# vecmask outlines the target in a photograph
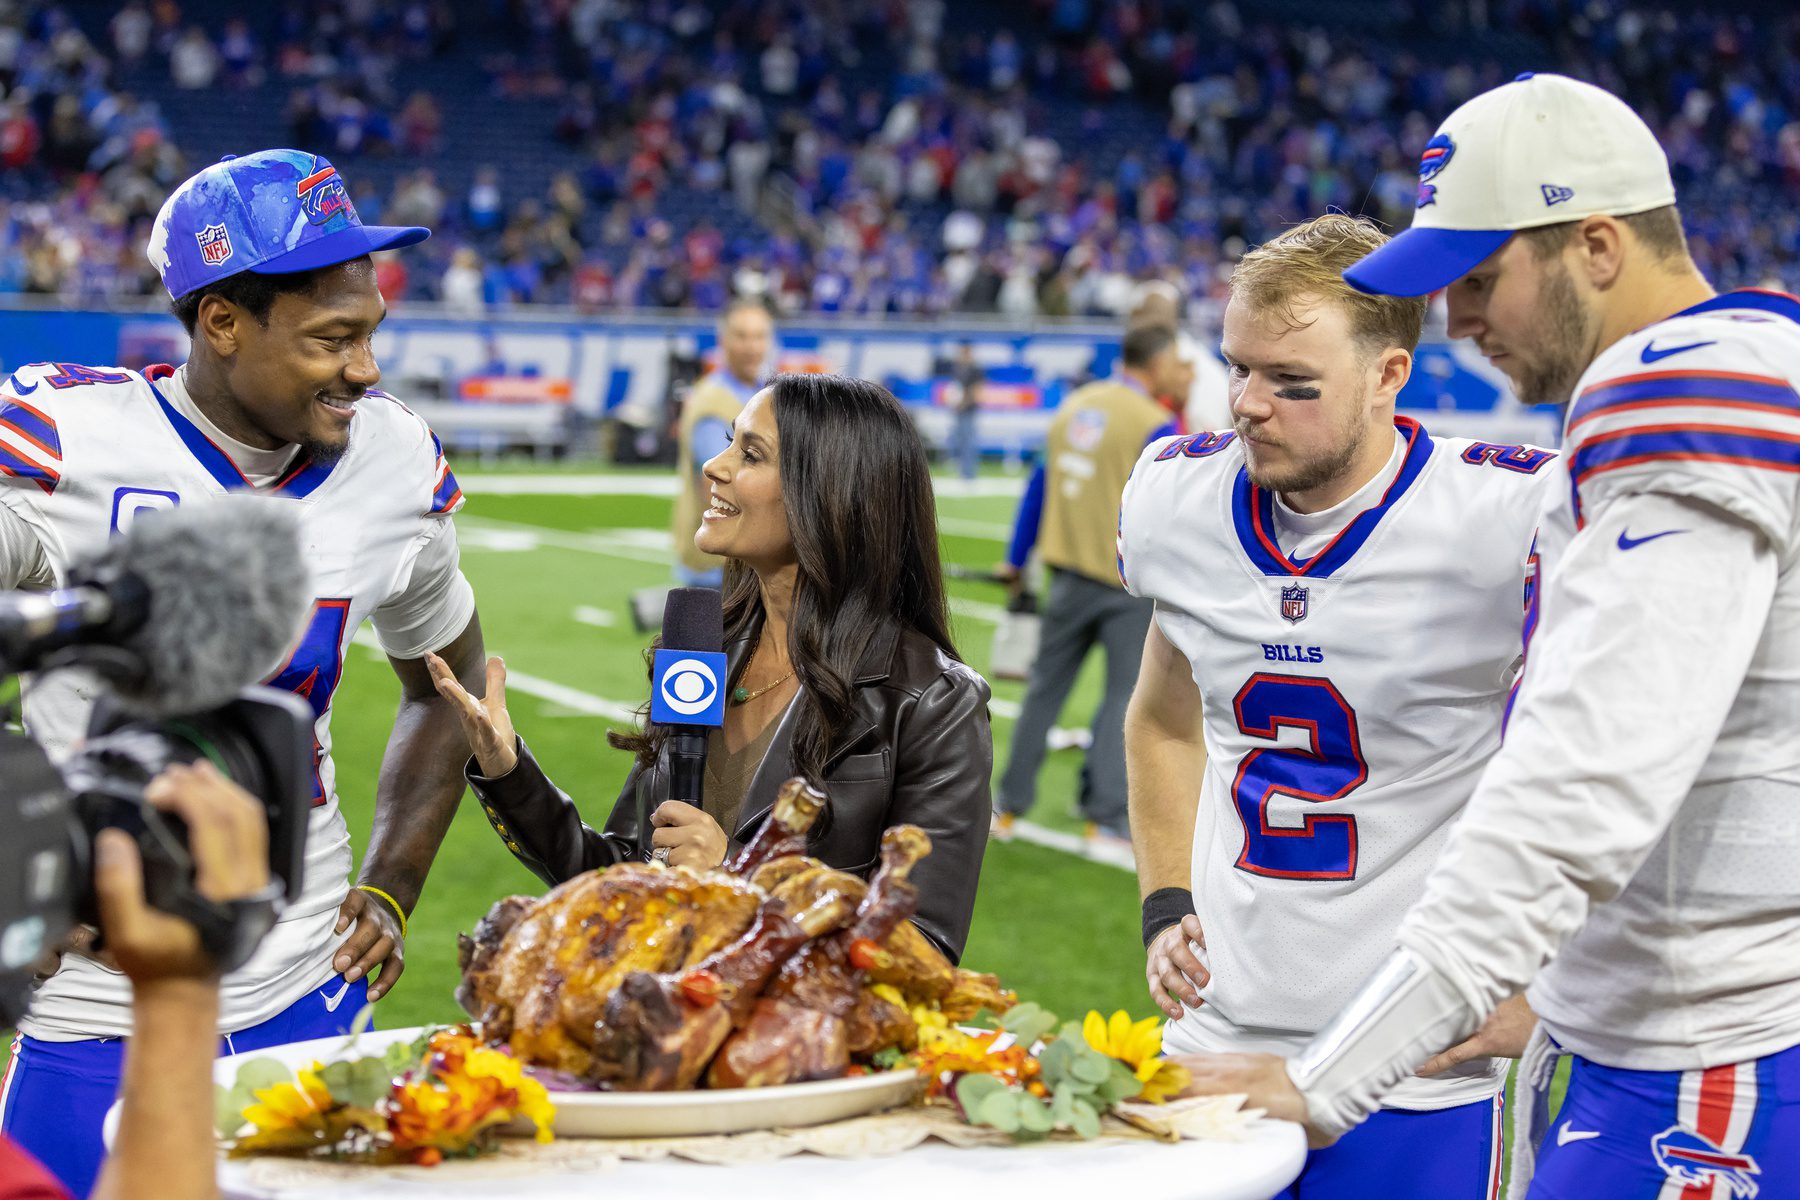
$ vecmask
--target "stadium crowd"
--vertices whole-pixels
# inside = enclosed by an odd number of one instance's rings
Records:
[[[1164,277],[1193,297],[1216,296],[1238,255],[1293,222],[1334,206],[1404,226],[1412,210],[1418,156],[1438,114],[1526,66],[1561,70],[1631,96],[1668,149],[1697,260],[1719,286],[1800,287],[1800,14],[1548,0],[1397,6],[1390,28],[1352,31],[1224,0],[1203,9],[1164,0],[1041,0],[1004,27],[936,0],[770,0],[453,4],[443,0],[385,0],[278,6],[270,15],[196,24],[174,0],[130,0],[102,28],[86,29],[57,4],[0,2],[0,289],[91,302],[153,293],[157,282],[138,252],[157,202],[212,147],[178,146],[162,110],[204,91],[224,104],[273,82],[285,91],[288,137],[331,158],[386,160],[355,200],[365,219],[430,225],[442,232],[410,266],[383,265],[388,297],[440,300],[463,312],[519,303],[719,309],[734,295],[765,293],[784,311],[1116,315],[1142,280]],[[407,84],[409,63],[469,61],[492,104],[534,114],[518,133],[560,166],[527,193],[507,166],[459,153],[450,95]]]

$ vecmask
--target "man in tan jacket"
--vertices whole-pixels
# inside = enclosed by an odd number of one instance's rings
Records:
[[[675,578],[683,586],[721,587],[724,559],[702,553],[693,544],[708,499],[708,485],[701,471],[705,463],[726,448],[735,416],[763,382],[776,332],[768,308],[758,299],[737,299],[724,310],[719,327],[718,358],[714,369],[695,383],[684,401],[679,421],[677,466],[681,481],[675,500],[672,528],[675,551]]]
[[[1116,540],[1122,490],[1147,442],[1178,432],[1170,412],[1157,398],[1184,394],[1189,378],[1173,326],[1141,323],[1125,331],[1118,373],[1075,390],[1062,402],[1049,430],[1043,460],[1026,488],[1003,572],[1018,578],[1035,543],[1051,574],[1039,644],[997,799],[996,832],[1004,838],[1015,818],[1034,804],[1036,776],[1046,751],[1046,738],[1089,651],[1098,643],[1106,650],[1106,679],[1102,702],[1094,717],[1083,804],[1090,847],[1128,853],[1123,724],[1151,615],[1151,605],[1125,593],[1117,573]]]

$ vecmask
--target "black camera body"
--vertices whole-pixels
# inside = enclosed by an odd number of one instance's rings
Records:
[[[62,944],[76,924],[97,924],[92,851],[95,836],[104,828],[119,828],[134,836],[143,860],[146,898],[153,906],[194,923],[208,954],[226,971],[245,962],[286,904],[301,891],[313,767],[312,710],[295,695],[265,687],[249,687],[226,704],[204,712],[156,720],[121,718],[102,703],[95,711],[85,743],[58,768],[41,747],[24,734],[0,731],[0,946],[0,1022],[14,1023],[26,1007],[36,964]],[[223,904],[199,894],[183,821],[144,803],[144,788],[164,768],[205,758],[261,801],[268,816],[270,888],[261,895]]]

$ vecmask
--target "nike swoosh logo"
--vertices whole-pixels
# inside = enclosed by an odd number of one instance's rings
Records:
[[[1558,1131],[1557,1136],[1557,1143],[1559,1147],[1573,1142],[1594,1139],[1601,1136],[1599,1131],[1580,1131],[1571,1129],[1570,1122],[1565,1121]]]
[[[1647,364],[1653,363],[1665,358],[1703,347],[1715,345],[1715,341],[1706,341],[1665,348],[1658,348],[1652,343],[1645,346],[1641,352],[1641,362]]]
[[[325,1007],[328,1012],[335,1012],[340,1005],[350,989],[350,983],[346,981],[340,988],[335,997],[326,996],[325,990],[321,989],[318,994],[325,1000]]]
[[[22,396],[27,395],[38,389],[38,383],[27,386],[17,379],[16,374],[9,376],[7,382],[16,395]]]
[[[1620,550],[1627,551],[1654,540],[1665,537],[1688,532],[1687,530],[1676,529],[1661,532],[1639,538],[1631,538],[1626,530],[1622,530],[1617,540],[1617,545]]]

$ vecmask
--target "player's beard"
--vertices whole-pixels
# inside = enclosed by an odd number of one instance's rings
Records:
[[[348,437],[337,443],[330,443],[304,437],[299,443],[303,456],[312,463],[326,465],[333,464],[343,457],[349,447]]]
[[[1521,369],[1515,384],[1521,402],[1527,405],[1551,404],[1564,405],[1569,401],[1574,387],[1591,359],[1593,317],[1583,306],[1566,266],[1558,261],[1546,266],[1532,329],[1519,344],[1530,349],[1514,357]]]
[[[1328,448],[1309,458],[1275,469],[1255,464],[1253,455],[1246,455],[1246,465],[1252,482],[1263,489],[1283,494],[1312,491],[1340,478],[1355,461],[1368,435],[1366,383],[1360,390],[1355,402],[1347,411],[1346,423],[1337,431]],[[1245,435],[1244,423],[1240,422],[1239,435]]]

